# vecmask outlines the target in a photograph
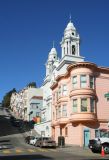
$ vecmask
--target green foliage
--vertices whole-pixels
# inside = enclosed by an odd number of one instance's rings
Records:
[[[12,93],[16,92],[16,89],[14,87],[11,91],[7,92],[3,98],[2,105],[4,107],[10,107],[10,100]]]
[[[28,87],[37,88],[36,83],[37,82],[31,82],[26,86]]]

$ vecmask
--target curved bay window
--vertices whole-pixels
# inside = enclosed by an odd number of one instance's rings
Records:
[[[94,89],[94,77],[92,76],[90,76],[90,88]]]
[[[72,79],[73,88],[77,88],[77,76],[73,76]]]
[[[81,101],[81,112],[87,112],[87,98],[82,98]]]
[[[94,112],[95,105],[95,101],[94,97],[91,97],[90,100],[90,111],[93,112]]]
[[[80,78],[80,82],[81,88],[85,88],[87,84],[87,79],[86,75],[81,75]]]
[[[62,107],[62,117],[67,117],[67,105],[65,103]]]
[[[77,107],[78,103],[77,105],[77,99],[73,99],[73,112],[77,112]]]

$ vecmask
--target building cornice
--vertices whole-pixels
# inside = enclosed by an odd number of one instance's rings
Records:
[[[58,72],[65,64],[69,64],[69,65],[73,63],[73,64],[78,62],[75,61],[75,59],[80,59],[84,60],[84,57],[79,56],[65,55],[61,60],[57,68],[56,69]],[[74,61],[71,60],[74,59]]]
[[[82,68],[80,67],[85,68],[89,68],[94,72],[100,72],[104,73],[109,74],[109,68],[105,67],[99,67],[95,64],[90,62],[77,62],[79,63],[70,64],[67,68],[67,72],[66,73],[62,75],[58,75],[56,78],[56,82],[52,84],[54,85],[51,86],[51,89],[54,89],[58,84],[58,82],[59,80],[67,78],[70,74],[71,71],[77,68]]]

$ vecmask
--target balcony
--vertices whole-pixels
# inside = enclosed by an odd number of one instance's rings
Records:
[[[84,112],[79,113],[71,114],[71,116],[69,120],[71,121],[69,122],[81,122],[79,121],[84,122],[82,121],[87,122],[88,121],[89,122],[93,122],[97,121],[97,118],[95,113],[88,112],[90,113],[86,112],[88,113]]]
[[[64,125],[68,123],[68,117],[62,117],[57,119],[53,121],[52,122],[52,126],[60,125]]]
[[[74,96],[77,95],[75,96],[80,95],[96,95],[96,93],[94,89],[86,88],[83,88],[79,89],[75,89],[70,92],[70,97]]]
[[[68,98],[69,97],[65,96],[66,97],[62,96],[58,98],[57,103],[57,104],[63,102],[68,102]]]

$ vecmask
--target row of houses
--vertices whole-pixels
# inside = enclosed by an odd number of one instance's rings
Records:
[[[11,109],[14,115],[19,118],[23,119],[25,121],[29,121],[33,120],[34,117],[39,116],[39,117],[41,116],[41,112],[40,112],[42,107],[43,101],[43,93],[42,89],[38,88],[28,87],[26,87],[24,88],[18,92],[14,92],[11,97],[11,101],[10,103]]]
[[[104,130],[108,130],[109,114],[109,68],[97,66],[96,64],[89,62],[84,61],[84,57],[80,56],[80,37],[76,29],[70,19],[70,21],[64,31],[61,43],[61,58],[59,58],[56,50],[53,45],[53,47],[49,53],[48,58],[46,64],[46,75],[43,82],[42,86],[39,88],[26,88],[18,93],[14,93],[11,98],[11,107],[14,113],[16,113],[26,120],[31,120],[35,117],[41,117],[41,122],[34,125],[34,129],[42,136],[49,136],[54,138],[58,143],[58,138],[60,135],[65,137],[66,144],[71,145],[88,146],[89,139],[97,136],[97,131],[103,132]]]

